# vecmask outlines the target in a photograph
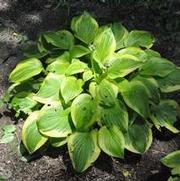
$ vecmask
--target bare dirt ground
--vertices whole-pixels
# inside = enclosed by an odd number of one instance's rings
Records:
[[[155,44],[154,49],[158,51],[165,57],[171,60],[178,65],[180,65],[180,26],[179,22],[180,16],[180,3],[178,0],[166,1],[156,1],[161,4],[147,4],[147,1],[131,1],[133,0],[121,1],[120,4],[115,1],[105,3],[98,1],[83,0],[79,1],[66,1],[60,6],[56,3],[52,4],[49,0],[34,0],[30,1],[24,0],[0,0],[0,97],[4,92],[8,86],[8,74],[22,57],[22,48],[26,45],[24,42],[25,37],[32,41],[36,40],[39,33],[49,30],[56,30],[68,27],[71,17],[76,15],[86,10],[95,16],[102,24],[117,21],[121,21],[129,29],[141,29],[149,31],[153,33],[157,39]],[[180,135],[173,136],[165,130],[161,133],[154,132],[154,140],[150,150],[141,156],[127,152],[125,160],[111,158],[103,154],[92,167],[82,174],[78,174],[73,171],[66,148],[62,149],[54,149],[50,148],[42,151],[37,155],[35,155],[32,161],[28,163],[21,161],[17,151],[17,144],[20,140],[20,134],[22,125],[22,121],[17,122],[6,109],[0,110],[0,125],[11,123],[16,123],[17,131],[17,137],[12,144],[8,145],[0,144],[0,179],[3,178],[9,181],[100,181],[166,181],[169,174],[169,170],[162,166],[159,161],[162,157],[175,150],[180,148]],[[180,95],[175,93],[174,97],[180,104]]]

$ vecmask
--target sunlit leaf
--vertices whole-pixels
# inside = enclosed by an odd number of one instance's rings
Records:
[[[29,58],[31,59],[27,59],[19,63],[11,73],[9,77],[9,80],[13,82],[21,82],[30,78],[34,76],[39,74],[43,69],[43,67],[40,61],[36,58]]]
[[[77,130],[86,130],[96,121],[97,117],[97,109],[98,111],[97,102],[88,94],[86,94],[84,93],[75,98],[71,106],[71,114],[72,120]]]
[[[38,111],[30,114],[30,115],[26,120],[23,126],[22,131],[22,140],[24,145],[29,152],[30,153],[32,153],[39,149],[41,146],[45,144],[45,143],[48,139],[39,133],[36,123],[37,119],[38,120],[39,113]]]
[[[75,45],[70,52],[71,57],[74,58],[79,58],[90,53],[90,50],[87,48],[81,45]]]
[[[66,75],[71,75],[84,72],[86,68],[87,69],[88,68],[86,63],[83,62],[78,60],[79,59],[73,59],[70,66],[69,66],[65,72]]]
[[[70,76],[72,77],[65,77],[62,82],[61,85],[61,92],[62,96],[64,99],[67,104],[70,100],[72,100],[73,99],[81,93],[83,89],[82,90],[83,81],[80,79],[75,79],[77,78]]]
[[[113,62],[109,68],[108,71],[108,75],[111,79],[115,79],[119,77],[124,77],[129,74],[133,72],[137,69],[142,66],[142,62],[138,61],[133,57],[129,56],[124,56],[121,58],[119,58],[114,61]]]
[[[63,79],[64,81],[64,77],[62,76],[56,75],[58,74],[49,73],[42,84],[42,87],[41,85],[40,89],[34,97],[33,95],[33,99],[39,102],[48,104],[48,103],[50,104],[55,101],[59,101],[60,99],[59,100],[60,84],[61,86]]]
[[[107,62],[114,52],[116,48],[116,43],[113,32],[112,32],[111,28],[106,28],[106,29],[97,35],[95,39],[93,44],[95,49],[93,53],[93,58],[98,62],[103,64]]]
[[[39,116],[37,123],[38,129],[43,135],[50,137],[65,137],[69,134],[71,133],[71,129],[68,118],[69,111],[67,110],[62,110],[61,106],[60,108],[52,108],[40,111]]]
[[[61,49],[71,49],[73,46],[74,42],[74,38],[73,36],[69,31],[65,30],[60,30],[62,31],[54,32],[48,32],[43,35],[47,42],[48,43],[53,45]]]
[[[74,32],[76,37],[82,41],[88,44],[90,44],[94,39],[98,29],[98,25],[95,19],[89,15],[89,14],[85,12],[83,15],[76,17],[73,18],[71,22],[71,28]]]
[[[126,28],[120,23],[113,23],[111,26],[111,28],[113,32],[116,42],[116,50],[117,50],[124,47],[125,45],[124,46],[124,41],[128,36],[128,32]]]
[[[107,154],[114,157],[123,158],[124,156],[124,148],[125,144],[124,137],[121,131],[115,126],[114,126],[111,128],[106,128],[105,126],[100,128],[98,135],[98,142],[101,149]]]
[[[94,130],[90,132],[76,132],[69,137],[68,140],[68,149],[69,153],[74,169],[78,172],[82,172],[92,165],[91,164],[98,158],[98,157],[100,153],[100,150],[97,143],[97,132],[98,131]]]

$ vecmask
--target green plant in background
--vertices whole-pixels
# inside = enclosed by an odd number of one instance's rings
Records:
[[[16,127],[14,125],[10,124],[9,125],[5,125],[0,127],[1,129],[2,134],[0,138],[0,144],[9,143],[13,141],[15,137],[15,133]]]
[[[169,177],[168,181],[179,181],[180,179],[180,150],[176,150],[178,151],[175,151],[169,154],[163,158],[161,160],[162,163],[166,166],[172,169],[171,171],[171,175],[173,176]]]
[[[154,42],[154,37],[146,31],[134,30],[129,32],[121,23],[115,23],[104,26],[99,26],[95,19],[85,12],[83,15],[73,18],[71,24],[71,31],[63,30],[41,34],[36,47],[32,47],[31,51],[25,53],[27,58],[18,64],[14,70],[10,74],[9,79],[12,83],[5,96],[4,99],[8,103],[10,108],[14,109],[20,116],[22,112],[28,115],[22,130],[22,140],[24,145],[31,155],[47,142],[55,147],[59,147],[67,143],[67,145],[72,163],[76,171],[81,172],[87,169],[98,157],[101,151],[111,156],[120,158],[124,158],[124,148],[136,153],[142,154],[149,148],[152,142],[152,131],[151,129],[153,125],[158,129],[165,127],[174,133],[180,132],[174,125],[176,122],[179,111],[179,107],[175,100],[167,99],[164,93],[168,93],[180,90],[180,68],[175,65],[167,59],[161,57],[159,53],[151,49]]]

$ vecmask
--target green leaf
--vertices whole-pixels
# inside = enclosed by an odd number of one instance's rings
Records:
[[[71,22],[71,28],[74,32],[76,37],[85,43],[90,44],[94,39],[98,29],[98,25],[95,19],[91,17],[88,13],[85,12],[83,15],[76,17],[73,18]]]
[[[124,56],[121,58],[119,58],[114,61],[113,62],[109,68],[108,71],[108,75],[111,79],[115,79],[120,77],[124,77],[129,74],[133,72],[137,69],[142,66],[142,62],[138,61],[132,56],[133,57],[129,56]]]
[[[77,130],[86,130],[91,126],[92,126],[95,121],[96,121],[97,117],[97,112],[98,114],[97,107],[97,102],[88,94],[86,94],[84,93],[75,98],[71,106],[71,114],[72,120]]]
[[[32,99],[33,95],[30,95],[30,94],[24,97],[24,96],[21,97],[18,93],[16,96],[15,95],[11,101],[11,105],[12,107],[15,111],[20,113],[20,111],[24,112],[26,114],[30,114],[28,113],[32,112],[32,108],[36,106],[37,103],[34,99],[33,101],[33,97]]]
[[[48,43],[53,45],[61,49],[71,49],[73,47],[74,43],[74,38],[73,36],[69,31],[65,30],[60,30],[62,31],[54,32],[48,32],[44,34],[43,35],[47,42]]]
[[[171,174],[174,175],[179,175],[180,177],[180,163],[179,165],[171,170]]]
[[[90,132],[77,132],[71,135],[68,139],[68,149],[69,153],[74,169],[78,172],[82,172],[92,165],[91,164],[98,158],[98,157],[100,153],[100,150],[97,143],[97,132],[98,131],[94,130]]]
[[[169,154],[168,155],[161,159],[161,162],[166,166],[172,168],[180,167],[180,150],[176,150],[178,151],[175,151]]]
[[[156,57],[152,57],[152,58],[145,62],[143,66],[141,67],[140,74],[143,75],[155,76],[164,77],[168,75],[170,73],[175,70],[175,65],[171,62],[165,59]]]
[[[128,47],[120,50],[116,53],[116,57],[119,58],[129,55],[132,55],[137,58],[137,60],[141,61],[145,61],[147,59],[147,55],[141,48],[137,47]]]
[[[5,104],[3,100],[1,99],[4,99],[0,97],[0,109],[3,108]]]
[[[129,82],[125,80],[120,83],[119,84],[120,93],[121,93],[126,104],[132,109],[140,115],[145,118],[147,118],[148,117],[150,112],[149,111],[149,105],[148,94],[146,90],[146,87],[139,81],[133,81]]]
[[[105,80],[102,80],[100,84],[97,86],[96,87],[96,96],[100,105],[106,107],[113,107],[111,106],[115,105],[115,100],[117,96],[118,92],[118,87],[114,84],[110,82],[109,81],[104,79]]]
[[[93,45],[95,49],[93,53],[93,58],[99,63],[103,64],[105,63],[110,59],[114,52],[116,48],[116,42],[112,31],[111,28],[105,28],[102,32],[97,35],[94,41]]]
[[[84,72],[88,67],[86,63],[83,62],[78,60],[79,59],[73,59],[70,65],[67,69],[65,73],[67,75],[74,75],[75,74]]]
[[[124,137],[121,131],[115,126],[114,126],[111,128],[107,128],[104,126],[99,130],[98,139],[98,143],[100,148],[107,154],[114,157],[123,158],[124,156],[124,150],[125,142]]]
[[[174,133],[179,133],[179,130],[177,129],[173,126],[177,120],[178,112],[179,107],[176,101],[172,100],[161,100],[159,104],[157,105],[153,105],[152,108],[152,113],[151,118],[157,128],[160,126],[165,127]]]
[[[180,69],[178,68],[177,68],[166,76],[162,78],[157,78],[158,83],[162,92],[165,93],[173,92],[175,91],[179,91],[180,89]]]
[[[60,108],[53,108],[42,110],[40,111],[39,116],[37,123],[37,125],[39,132],[46,136],[51,137],[66,137],[71,133],[71,129],[68,118],[69,112],[68,110],[62,110],[61,106]]]
[[[40,88],[40,89],[34,97],[33,95],[33,99],[39,102],[47,104],[51,104],[53,102],[61,100],[59,98],[60,87],[61,83],[64,78],[64,76],[56,75],[58,74],[49,73],[45,79],[44,80],[41,87]]]
[[[67,143],[67,139],[65,138],[49,138],[50,144],[54,147],[60,147],[66,144]]]
[[[160,53],[151,49],[147,49],[143,52],[145,52],[147,56],[147,59],[149,59],[153,57],[159,57],[160,58],[161,57]]]
[[[47,140],[47,138],[40,134],[37,127],[36,121],[38,120],[39,112],[37,111],[32,113],[31,113],[27,119],[26,120],[23,126],[22,131],[22,139],[23,143],[26,148],[31,154],[37,150],[43,145],[44,145]]]
[[[85,70],[85,72],[83,74],[83,78],[84,82],[85,82],[93,78],[94,77],[93,72],[89,69]]]
[[[56,58],[55,61],[54,61],[50,64],[48,65],[46,71],[52,72],[53,73],[60,74],[60,75],[65,73],[70,64],[70,60],[69,53],[65,52],[64,54]]]
[[[132,152],[137,153],[143,154],[144,152],[148,150],[152,143],[152,131],[149,125],[143,120],[135,120],[135,122],[129,126],[128,132],[125,136],[126,144],[126,149],[127,149]]]
[[[129,47],[130,46],[138,46],[147,48],[151,48],[155,40],[154,38],[149,32],[137,30],[134,30],[130,32],[127,39],[126,38],[125,45]]]
[[[61,92],[63,99],[64,97],[65,103],[67,103],[71,100],[73,99],[80,94],[83,90],[82,88],[83,82],[81,79],[75,79],[77,78],[70,76],[72,77],[65,77],[62,82],[61,85]]]
[[[29,58],[31,59],[27,59],[19,63],[11,73],[9,77],[9,80],[13,82],[17,82],[15,83],[21,82],[30,78],[34,76],[39,74],[43,69],[43,67],[40,61],[36,58]]]
[[[144,77],[139,75],[137,76],[132,80],[137,80],[141,82],[145,86],[149,97],[153,102],[158,103],[159,103],[160,97],[159,87],[157,81],[152,77]]]
[[[111,28],[113,32],[116,42],[116,50],[117,50],[124,47],[124,41],[128,36],[128,32],[126,28],[120,23],[113,23],[111,26]]]
[[[2,137],[1,139],[0,137],[0,144],[6,144],[12,142],[14,139],[14,134],[12,133],[6,133],[8,134],[4,134]]]
[[[90,50],[87,48],[81,45],[75,45],[72,49],[71,51],[70,49],[70,56],[73,58],[79,58],[90,53]]]
[[[11,124],[7,125],[5,125],[1,128],[3,129],[5,134],[10,133],[11,133],[15,132],[16,128],[15,125]]]
[[[116,100],[114,106],[109,108],[102,108],[101,111],[102,118],[101,119],[102,124],[107,126],[108,127],[113,127],[114,125],[118,127],[121,131],[126,132],[128,128],[128,113],[126,108],[124,104],[120,100]]]

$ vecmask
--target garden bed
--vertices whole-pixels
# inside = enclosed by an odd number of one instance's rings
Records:
[[[65,28],[70,24],[70,18],[86,10],[93,14],[102,24],[110,22],[121,21],[128,29],[142,29],[152,32],[156,38],[154,49],[160,52],[162,56],[171,60],[178,65],[180,65],[180,47],[178,46],[180,42],[178,19],[179,14],[178,9],[179,3],[174,1],[172,4],[168,1],[163,1],[159,4],[152,6],[152,4],[138,1],[132,4],[131,0],[127,1],[123,1],[119,4],[117,0],[111,3],[107,2],[79,1],[67,1],[60,6],[56,3],[52,4],[47,1],[35,0],[30,2],[23,0],[24,1],[13,0],[15,1],[6,0],[0,1],[0,24],[1,22],[0,34],[0,95],[3,95],[8,85],[8,74],[22,57],[21,49],[26,45],[26,37],[30,40],[35,40],[40,32]],[[0,181],[1,177],[11,181],[32,180],[65,180],[69,181],[82,180],[99,181],[103,180],[110,181],[120,180],[135,181],[161,180],[166,181],[169,175],[169,170],[162,166],[159,160],[164,156],[171,152],[180,148],[180,136],[171,134],[165,129],[161,133],[154,130],[154,140],[150,149],[142,156],[127,152],[124,160],[120,159],[110,158],[103,153],[94,165],[82,174],[77,174],[72,168],[67,149],[51,149],[44,149],[32,158],[29,163],[23,162],[20,158],[17,151],[17,143],[21,140],[20,135],[23,120],[17,122],[14,118],[12,113],[5,109],[0,112],[0,124],[16,123],[17,133],[16,140],[11,144],[0,144]],[[173,97],[180,103],[180,95],[177,94]]]

